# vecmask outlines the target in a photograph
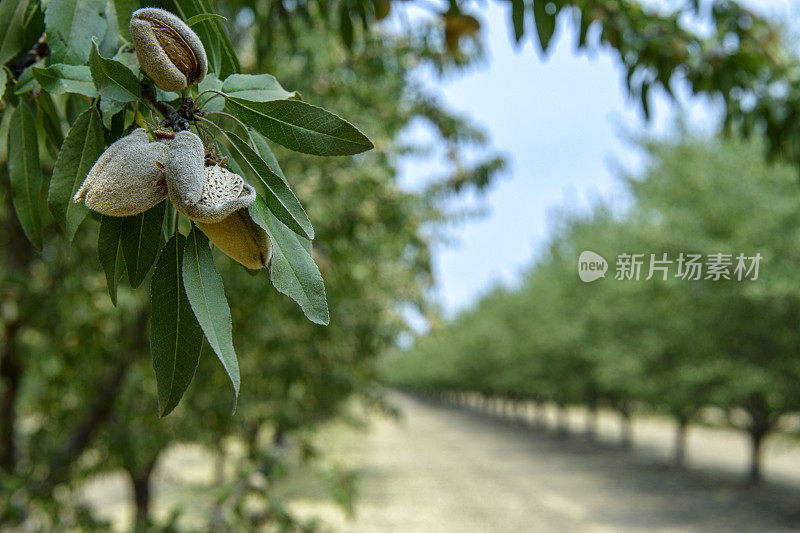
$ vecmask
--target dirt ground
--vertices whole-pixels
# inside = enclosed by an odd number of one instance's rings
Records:
[[[590,444],[578,436],[563,437],[481,413],[427,402],[398,394],[391,398],[404,414],[400,421],[375,418],[365,433],[338,428],[327,435],[328,449],[338,459],[359,469],[362,479],[355,520],[348,521],[331,506],[310,500],[294,502],[296,511],[323,516],[334,530],[352,532],[557,532],[800,531],[800,450],[796,443],[772,439],[765,452],[766,474],[772,481],[755,488],[741,482],[747,458],[747,440],[737,432],[695,427],[689,433],[689,470],[667,466],[674,429],[666,420],[638,420],[634,426],[635,449],[623,452],[613,442],[618,432],[616,420],[609,415],[600,416],[600,443]],[[573,412],[571,421],[577,431],[580,414]]]
[[[619,426],[617,418],[606,412],[599,417],[599,442],[589,443],[579,435],[584,414],[577,410],[570,412],[571,437],[479,412],[424,401],[396,393],[389,397],[403,414],[399,420],[373,415],[366,430],[335,423],[319,434],[319,443],[335,462],[356,468],[361,475],[355,518],[349,519],[317,490],[304,491],[302,482],[289,494],[292,510],[303,516],[322,518],[332,531],[356,533],[631,532],[800,531],[800,443],[782,436],[767,440],[765,451],[765,483],[755,488],[743,482],[748,450],[746,438],[740,432],[692,426],[688,440],[688,470],[669,466],[674,429],[669,420],[639,417],[634,424],[634,450],[624,451],[617,445]],[[154,515],[165,518],[172,506],[194,502],[198,491],[213,481],[213,456],[197,446],[179,446],[168,451],[154,474]],[[130,487],[122,475],[110,472],[86,486],[85,495],[103,515],[112,519],[119,530],[126,530],[132,518]]]

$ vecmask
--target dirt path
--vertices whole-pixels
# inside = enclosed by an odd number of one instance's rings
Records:
[[[328,449],[339,459],[357,468],[363,476],[355,521],[344,520],[339,512],[312,501],[295,501],[295,509],[323,516],[336,530],[367,533],[378,532],[541,532],[712,531],[800,531],[800,484],[749,487],[740,482],[745,444],[737,435],[707,429],[693,431],[690,440],[690,455],[696,463],[711,459],[706,469],[679,470],[663,464],[672,437],[668,423],[648,421],[638,424],[634,432],[641,445],[632,452],[621,451],[610,444],[590,444],[577,437],[564,438],[471,411],[428,403],[400,394],[392,398],[405,415],[400,421],[376,418],[366,432],[337,429],[328,436]],[[800,450],[779,445],[768,450],[768,463],[780,464],[782,478],[796,480],[800,470]],[[601,422],[601,433],[607,435],[614,429],[608,420]]]

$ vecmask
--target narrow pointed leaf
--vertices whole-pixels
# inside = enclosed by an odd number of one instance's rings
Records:
[[[161,230],[165,209],[165,201],[145,212],[137,215],[122,218],[122,249],[127,267],[128,277],[132,288],[138,287],[145,278],[156,259],[161,242]]]
[[[209,69],[222,78],[240,70],[239,62],[229,38],[220,20],[215,17],[198,21],[192,28],[200,39],[206,51],[208,58]],[[183,20],[189,20],[197,16],[214,12],[207,0],[173,0],[175,11]]]
[[[227,18],[221,15],[214,13],[203,13],[191,17],[185,22],[190,27],[202,21],[215,18],[225,22],[227,22]]]
[[[90,68],[86,65],[77,65],[55,64],[46,68],[40,67],[32,67],[31,71],[41,87],[52,94],[74,93],[83,95],[92,98],[96,97],[97,93],[91,75]]]
[[[157,383],[159,414],[163,417],[170,413],[178,403],[191,382],[198,364],[202,346],[203,334],[200,326],[194,315],[185,291],[182,279],[182,261],[186,238],[179,232],[168,241],[159,257],[151,282],[151,324],[150,343]]]
[[[236,399],[238,399],[240,384],[240,377],[237,357],[233,346],[231,313],[225,294],[222,280],[215,265],[207,237],[194,225],[188,236],[184,252],[182,269],[184,286],[192,309],[210,345],[219,358],[231,381]]]
[[[13,91],[15,95],[20,95],[40,89],[40,86],[30,69],[25,69],[22,73],[13,87]]]
[[[354,126],[336,115],[319,107],[297,100],[290,99],[259,102],[253,102],[234,97],[228,97],[227,103],[232,112],[239,118],[254,129],[268,138],[294,151],[316,155],[353,155],[370,149],[374,147],[370,140]]]
[[[548,12],[548,9],[553,10],[556,4],[549,0],[533,0],[533,12],[539,40],[541,47],[543,53],[547,53],[551,39],[555,31],[556,23],[556,18],[557,12]],[[547,7],[552,2],[552,6],[549,8]]]
[[[214,112],[223,111],[225,104],[225,100],[216,93],[207,93],[201,97],[198,97],[198,105],[202,106],[203,111],[208,112]],[[201,82],[197,84],[198,94],[202,93],[209,90],[222,91],[223,82],[213,72],[207,74]]]
[[[232,74],[224,80],[222,90],[226,95],[244,100],[259,102],[290,98],[298,96],[297,92],[290,92],[285,90],[280,84],[275,77],[269,74],[252,75],[246,74]]]
[[[39,251],[42,247],[42,225],[39,198],[42,186],[42,173],[39,159],[38,140],[35,122],[34,106],[26,96],[20,99],[20,104],[14,111],[10,119],[7,144],[9,177],[11,186],[12,202],[19,221],[27,237]]]
[[[118,31],[121,37],[130,42],[131,40],[129,29],[129,24],[131,17],[133,11],[141,7],[139,0],[113,0],[115,13],[117,20]]]
[[[88,59],[92,36],[101,36],[105,34],[107,24],[103,14],[106,4],[105,0],[49,0],[45,12],[45,20],[48,44],[52,50],[52,62],[81,65]]]
[[[3,0],[0,4],[0,66],[4,64],[25,50],[31,44],[26,42],[27,33],[25,21],[26,19],[26,14],[30,13],[30,5],[34,4],[34,0]],[[3,85],[0,90],[5,86]]]
[[[284,182],[288,182],[273,152],[265,138],[257,132],[249,128],[248,133],[249,133],[256,151],[272,171],[281,178]]]
[[[98,237],[98,241],[97,248],[98,258],[106,276],[108,292],[112,302],[116,307],[117,301],[117,287],[123,265],[123,256],[121,240],[123,222],[124,218],[102,215]]]
[[[141,88],[139,82],[133,72],[123,64],[111,59],[103,58],[98,51],[96,42],[92,42],[89,60],[89,65],[92,78],[97,90],[101,97],[122,103],[137,101],[141,93]]]
[[[91,168],[104,150],[104,132],[97,109],[93,107],[80,115],[69,131],[57,158],[50,184],[48,199],[48,206],[55,220],[65,231],[68,244],[71,242],[78,227],[89,211],[83,203],[74,202],[73,198]]]
[[[102,54],[106,56],[114,55],[119,49],[119,41],[120,33],[118,25],[118,20],[116,12],[115,0],[104,0],[104,16],[106,23],[106,29],[102,40],[99,44],[99,48]],[[129,24],[126,22],[126,26]]]
[[[252,219],[269,234],[272,242],[272,258],[270,264],[270,279],[274,287],[297,302],[308,319],[315,323],[325,325],[329,324],[329,315],[323,279],[311,254],[311,242],[290,230],[270,212],[264,200],[259,196],[249,209]]]
[[[40,126],[45,136],[46,147],[51,156],[56,159],[62,145],[64,138],[59,111],[57,110],[56,105],[49,93],[45,91],[41,91],[36,98],[37,108],[37,125]]]
[[[511,0],[511,20],[514,31],[515,42],[519,43],[524,34],[525,1],[526,0]]]
[[[302,206],[284,179],[274,173],[266,163],[245,140],[232,133],[228,133],[234,155],[238,155],[239,162],[245,171],[254,176],[266,186],[266,201],[272,213],[292,230],[308,238],[313,238],[313,228]]]

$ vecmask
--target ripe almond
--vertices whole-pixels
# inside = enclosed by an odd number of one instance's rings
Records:
[[[202,80],[207,72],[207,57],[202,43],[197,35],[178,17],[168,11],[158,8],[149,7],[135,10],[132,14],[130,25],[130,31],[135,47],[137,56],[141,67],[158,87],[166,91],[180,91]]]
[[[88,208],[100,213],[111,216],[131,216],[145,211],[166,199],[167,191],[163,162],[166,155],[166,145],[158,142],[150,142],[144,129],[140,128],[114,142],[97,160],[73,198],[77,202],[83,201]]]
[[[270,261],[272,249],[269,237],[265,231],[253,221],[247,209],[241,209],[234,212],[219,222],[209,223],[197,221],[197,225],[208,237],[213,244],[227,255],[249,269],[256,270],[266,267]]]

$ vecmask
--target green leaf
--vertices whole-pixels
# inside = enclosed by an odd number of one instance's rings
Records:
[[[349,50],[352,46],[353,40],[353,25],[349,10],[346,2],[342,2],[340,5],[340,11],[339,15],[340,21],[339,27],[343,43]]]
[[[290,230],[270,212],[265,201],[259,196],[249,208],[252,219],[269,234],[272,242],[272,258],[270,262],[270,280],[277,290],[297,302],[308,319],[315,323],[325,325],[329,324],[329,313],[327,305],[323,280],[310,252],[311,243]]]
[[[11,186],[12,203],[24,232],[31,242],[38,250],[42,250],[42,225],[39,201],[42,185],[42,172],[39,159],[38,140],[33,103],[27,98],[22,98],[19,105],[12,114],[9,123],[7,144],[9,177]]]
[[[106,30],[102,40],[99,45],[99,49],[102,55],[107,56],[114,55],[119,49],[119,34],[118,20],[116,12],[116,6],[114,0],[103,0],[104,7],[104,11],[103,15],[106,22]]]
[[[156,100],[160,102],[173,102],[180,98],[180,94],[176,92],[172,91],[165,91],[154,85],[155,90]],[[178,107],[179,103],[175,101],[175,107]]]
[[[89,211],[83,203],[74,202],[73,197],[83,182],[87,174],[104,150],[104,131],[97,111],[93,106],[79,117],[69,131],[57,158],[50,183],[48,198],[48,206],[55,220],[65,230],[68,246],[72,241],[76,230]]]
[[[186,239],[182,234],[178,233],[168,241],[159,257],[151,282],[151,322],[150,343],[157,383],[159,414],[162,417],[170,413],[178,403],[191,382],[199,362],[203,338],[203,334],[199,324],[192,311],[182,280],[182,261]]]
[[[53,63],[65,63],[75,65],[84,64],[88,59],[93,36],[104,36],[107,25],[104,15],[106,0],[50,0],[47,4],[45,11],[45,21],[48,44],[51,50],[51,59]]]
[[[217,74],[219,78],[224,78],[240,70],[238,59],[228,36],[220,20],[216,18],[210,18],[198,22],[193,29],[200,39],[207,53],[209,65],[209,69]],[[172,0],[175,7],[174,12],[184,20],[190,20],[195,16],[214,12],[207,0]]]
[[[252,149],[248,143],[233,133],[228,133],[234,152],[239,154],[239,162],[244,170],[257,178],[265,185],[267,194],[267,203],[271,212],[292,230],[308,238],[313,238],[314,233],[313,228],[302,206],[288,185],[281,177],[274,173],[259,155]]]
[[[221,15],[214,13],[204,13],[193,16],[186,21],[186,24],[190,27],[202,21],[215,18],[223,21],[227,22],[227,18]]]
[[[26,69],[15,82],[14,89],[14,95],[20,95],[40,88],[38,81],[35,78],[31,69]]]
[[[252,102],[231,96],[226,102],[235,115],[257,131],[275,142],[295,151],[317,155],[352,155],[368,150],[374,147],[368,138],[352,125],[339,117],[323,109],[298,100],[278,100],[262,102]]]
[[[73,93],[83,95],[92,98],[98,96],[92,78],[90,68],[86,65],[69,65],[68,64],[54,64],[46,68],[40,67],[32,67],[31,70],[34,77],[43,89],[53,94]]]
[[[161,242],[161,228],[165,210],[165,202],[161,202],[146,212],[123,218],[122,235],[122,247],[127,267],[128,277],[132,288],[138,287],[145,278],[156,259]]]
[[[112,124],[112,120],[127,104],[112,99],[102,98],[98,106],[102,116],[102,120],[103,126],[110,131]]]
[[[140,97],[141,91],[139,82],[131,70],[115,60],[103,58],[98,51],[96,42],[92,41],[89,63],[90,71],[96,88],[101,97],[124,103],[136,101]]]
[[[194,224],[191,233],[188,235],[182,264],[183,283],[192,309],[210,345],[219,358],[231,381],[234,390],[235,400],[239,398],[240,376],[238,363],[232,340],[232,325],[230,309],[225,294],[222,279],[218,272],[214,262],[208,239]]]
[[[97,249],[98,258],[103,269],[106,277],[109,296],[114,306],[117,304],[117,289],[119,278],[121,277],[123,266],[122,237],[123,218],[101,215],[100,229],[99,229]]]
[[[216,93],[205,93],[199,103],[205,112],[214,112],[223,111],[225,104],[225,100]],[[208,73],[201,82],[197,84],[198,95],[206,91],[222,91],[223,82],[217,78],[216,74],[212,73]]]
[[[130,42],[131,38],[129,30],[129,25],[131,17],[133,11],[141,7],[139,0],[113,0],[115,13],[117,18],[117,24],[119,33],[126,41]]]
[[[26,41],[26,29],[25,20],[29,5],[35,3],[30,0],[3,0],[0,4],[0,36],[0,65],[3,65],[13,58],[21,52],[26,51],[27,42]]]
[[[524,35],[525,2],[525,0],[511,0],[511,20],[514,30],[515,40],[518,44]]]
[[[280,99],[297,98],[299,93],[286,91],[279,83],[275,77],[269,74],[252,75],[246,74],[233,74],[224,80],[222,91],[229,96],[239,98],[250,101],[259,102],[276,100]]]
[[[91,105],[91,101],[85,97],[74,94],[67,94],[65,108],[65,112],[68,124],[71,126],[84,111]]]
[[[272,171],[288,184],[284,174],[272,150],[264,137],[260,134],[252,129],[248,129],[256,151]]]
[[[39,125],[44,133],[47,149],[53,159],[56,159],[64,140],[63,131],[61,125],[61,119],[55,104],[50,94],[45,91],[41,91],[36,98],[37,106],[37,125]]]
[[[550,42],[555,30],[556,24],[556,16],[558,12],[556,3],[551,0],[533,0],[533,11],[539,40],[543,53],[547,52]]]

